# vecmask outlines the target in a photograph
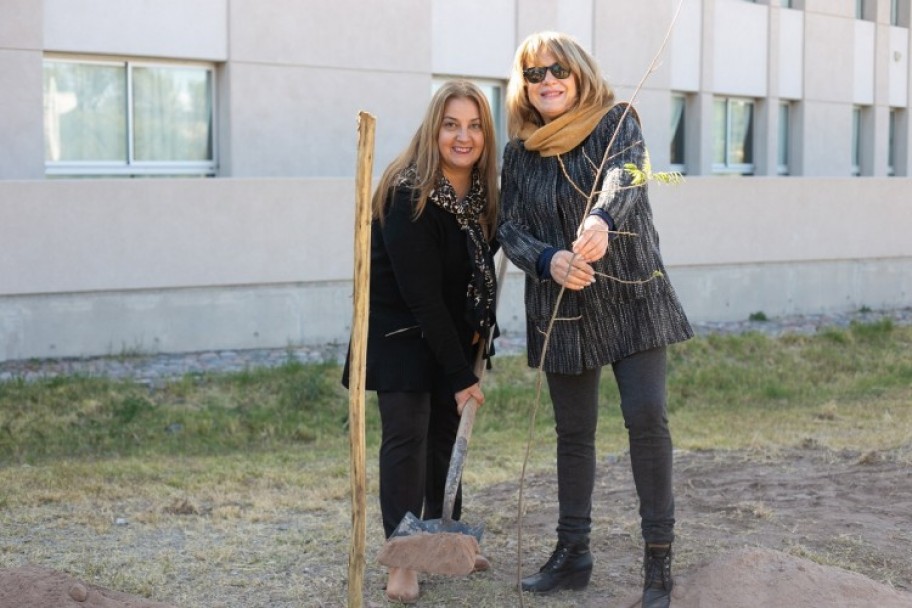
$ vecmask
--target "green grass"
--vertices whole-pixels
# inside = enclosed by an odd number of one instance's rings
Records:
[[[18,380],[0,383],[0,465],[36,464],[62,459],[141,459],[156,455],[175,457],[207,457],[298,449],[344,460],[348,451],[348,392],[339,384],[340,370],[336,364],[303,364],[291,361],[280,367],[237,373],[187,376],[153,390],[133,382],[84,377],[63,377],[28,383]],[[908,429],[912,427],[912,329],[883,322],[822,331],[818,335],[770,338],[758,333],[697,338],[669,349],[668,401],[676,447],[693,449],[788,445],[810,440],[836,448],[851,444],[899,445],[910,440]],[[481,457],[495,462],[520,456],[528,437],[530,416],[536,405],[536,371],[528,368],[523,357],[498,357],[484,381],[487,400],[476,423],[474,444],[486,445]],[[611,369],[605,368],[599,436],[602,449],[621,451],[627,446]],[[536,413],[536,445],[549,442],[553,422],[546,388]],[[376,447],[379,431],[374,397],[370,394],[366,407],[369,450]]]
[[[855,324],[844,330],[829,329],[815,336],[790,336],[774,339],[755,333],[739,336],[715,336],[691,342],[686,348],[672,350],[669,390],[671,411],[679,445],[693,448],[771,446],[795,444],[809,439],[832,448],[866,445],[895,446],[910,441],[909,428],[912,395],[912,331],[886,321],[867,325]]]
[[[222,375],[188,376],[153,390],[134,382],[85,377],[62,377],[30,383],[18,380],[0,384],[0,464],[12,462],[33,462],[62,457],[108,457],[156,454],[211,455],[251,449],[270,449],[288,444],[311,443],[343,433],[348,399],[338,383],[339,368],[331,364],[307,365],[290,361],[277,369],[262,369]]]

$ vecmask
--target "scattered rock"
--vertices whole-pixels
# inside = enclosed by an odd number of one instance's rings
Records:
[[[69,592],[69,596],[74,600],[78,602],[85,602],[88,596],[88,591],[85,586],[81,583],[76,582],[70,589]]]

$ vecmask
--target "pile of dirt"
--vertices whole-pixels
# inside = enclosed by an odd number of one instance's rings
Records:
[[[840,451],[804,447],[774,451],[682,451],[675,454],[676,541],[673,571],[677,581],[674,608],[827,606],[861,608],[896,606],[912,608],[912,571],[909,567],[909,531],[912,527],[912,485],[909,480],[909,447],[876,452]],[[642,582],[638,503],[627,456],[608,455],[600,460],[593,499],[593,531],[591,543],[595,566],[589,588],[555,598],[554,607],[565,601],[581,608],[638,606],[638,590]],[[485,521],[487,532],[480,546],[493,563],[493,574],[504,587],[517,585],[516,515],[503,508],[516,501],[517,483],[512,481],[489,486],[470,496],[472,521]],[[553,548],[555,524],[558,518],[556,476],[548,473],[529,476],[525,481],[523,531],[522,574],[530,574],[545,561]]]
[[[781,608],[795,608],[807,606],[826,606],[830,608],[912,608],[912,596],[853,572],[819,564],[769,549],[748,548],[729,552],[678,577],[674,591],[672,605],[676,608],[755,608],[759,606],[775,606]],[[27,565],[23,568],[0,570],[0,608],[60,608],[69,607],[100,608],[176,608],[170,605],[144,599],[81,582],[61,572]],[[620,605],[629,608],[640,606],[639,593],[625,599]]]
[[[176,608],[172,605],[152,601],[85,583],[59,571],[33,566],[27,566],[13,569],[0,569],[0,608],[145,608]]]
[[[475,536],[458,532],[447,532],[439,531],[435,533],[418,531],[406,536],[395,536],[388,540],[381,549],[377,557],[378,563],[391,567],[415,569],[420,572],[427,572],[445,575],[464,576],[471,573],[474,568],[476,555],[481,552]]]
[[[769,549],[749,548],[726,553],[712,561],[677,577],[672,604],[676,608],[749,608],[766,607],[795,608],[807,606],[825,606],[829,608],[855,608],[866,607],[889,608],[912,608],[912,595],[901,592],[856,573],[829,566],[825,566]],[[631,596],[621,605],[632,608],[639,605],[639,597]]]

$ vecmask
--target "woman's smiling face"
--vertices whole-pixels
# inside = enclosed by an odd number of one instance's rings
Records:
[[[577,84],[572,72],[566,79],[557,79],[550,70],[546,70],[544,80],[539,83],[526,82],[526,89],[529,100],[532,105],[539,113],[546,124],[564,114],[576,104],[577,98]],[[523,66],[524,68],[549,66],[559,62],[550,51],[544,49],[536,57],[535,64]]]
[[[443,119],[438,135],[438,143],[443,173],[449,178],[456,175],[470,173],[472,168],[479,160],[484,150],[485,142],[479,110],[475,102],[471,99],[460,97],[454,97],[446,102]]]

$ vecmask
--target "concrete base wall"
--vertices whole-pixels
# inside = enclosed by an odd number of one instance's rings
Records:
[[[267,348],[347,342],[351,326],[352,286],[349,281],[298,284],[26,296],[0,297],[0,360],[232,349]],[[770,318],[782,315],[855,311],[865,306],[877,310],[912,306],[912,258],[899,259],[782,264],[669,267],[669,276],[676,288],[690,319],[695,322],[746,320],[751,313],[762,312]],[[505,280],[499,314],[504,334],[524,334],[523,275],[513,268]]]
[[[346,341],[351,321],[351,283],[323,283],[256,286],[21,296],[0,298],[0,334],[2,341],[0,360],[98,355],[146,354],[161,352],[191,352],[204,350],[272,348],[303,344],[321,344]]]
[[[912,257],[889,259],[833,261],[720,266],[681,267],[669,269],[670,277],[690,318],[697,322],[746,320],[752,313],[762,312],[770,318],[787,315],[850,312],[866,307],[876,310],[902,308],[912,305]]]

